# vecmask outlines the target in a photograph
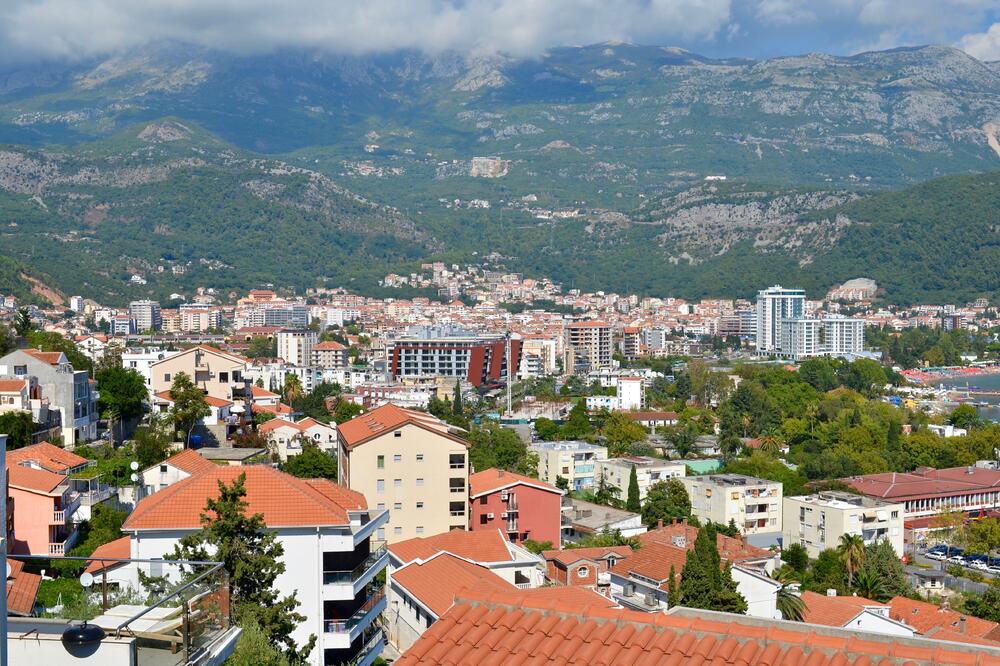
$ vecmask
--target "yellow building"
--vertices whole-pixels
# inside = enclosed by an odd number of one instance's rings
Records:
[[[169,391],[175,377],[181,372],[185,373],[209,396],[223,400],[238,401],[246,395],[249,386],[244,378],[246,359],[206,345],[201,345],[163,359],[150,366],[150,386],[152,394]]]
[[[338,426],[339,456],[338,467],[339,483],[365,495],[369,506],[390,510],[389,522],[379,530],[378,539],[393,543],[419,536],[429,536],[468,526],[468,443],[457,435],[457,429],[431,415],[386,404]]]

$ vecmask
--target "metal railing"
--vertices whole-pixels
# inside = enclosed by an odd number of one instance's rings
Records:
[[[356,666],[364,661],[369,655],[383,640],[383,634],[380,628],[371,637],[367,639],[355,658],[348,663],[347,666]]]
[[[323,572],[323,585],[351,583],[359,579],[387,553],[387,547],[384,543],[383,545],[371,553],[357,566],[351,570],[335,570]]]
[[[371,611],[384,599],[385,595],[384,589],[379,589],[369,597],[357,611],[349,618],[341,620],[324,620],[324,633],[348,633],[359,624],[363,622]]]

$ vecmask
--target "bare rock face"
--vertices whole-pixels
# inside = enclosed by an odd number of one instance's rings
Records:
[[[148,124],[137,136],[139,140],[155,143],[169,142],[187,139],[191,136],[192,132],[187,126],[175,121],[167,121]]]
[[[473,177],[494,178],[502,177],[508,175],[510,162],[496,157],[473,157],[470,164],[469,175]]]

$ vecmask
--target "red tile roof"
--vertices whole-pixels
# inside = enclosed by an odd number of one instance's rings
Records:
[[[601,321],[593,320],[595,321],[586,321],[574,322],[568,325],[570,329],[597,328],[604,328],[609,327],[608,323]]]
[[[214,397],[209,395],[204,395],[204,402],[210,406],[217,407],[223,407],[232,405],[233,402]],[[173,402],[171,393],[170,391],[156,392],[155,397],[168,402]]]
[[[509,590],[517,588],[485,567],[447,553],[440,553],[425,561],[410,563],[392,573],[392,581],[400,585],[422,604],[439,617],[451,607],[457,594],[464,590],[480,591],[484,589]]]
[[[843,627],[867,608],[885,608],[886,605],[863,597],[845,596],[829,596],[809,591],[802,591],[800,596],[805,604],[806,609],[803,615],[803,620],[808,623],[836,627]]]
[[[891,618],[909,625],[925,636],[936,637],[937,633],[945,631],[961,632],[971,637],[983,638],[998,628],[997,623],[981,619],[930,603],[898,596],[889,601]],[[964,631],[962,627],[962,618],[965,618]]]
[[[41,575],[23,572],[24,562],[13,559],[7,560],[11,572],[6,581],[7,607],[9,612],[16,615],[29,615],[33,610],[41,580]]]
[[[255,386],[251,386],[251,393],[253,398],[268,398],[279,397],[279,394],[272,392],[261,387]]]
[[[194,449],[185,449],[156,465],[165,464],[171,465],[176,468],[189,474],[195,474],[212,469],[216,466],[211,462],[200,455]]]
[[[246,474],[245,489],[248,515],[261,513],[266,526],[273,527],[345,525],[349,523],[348,510],[363,509],[366,505],[364,496],[325,480],[303,480],[266,466],[220,466],[212,465],[212,469],[194,475],[142,499],[125,522],[123,530],[166,529],[198,529],[201,524],[200,518],[208,498],[216,498],[219,493],[218,483],[232,484],[241,474]]]
[[[19,393],[24,390],[28,382],[24,379],[15,379],[11,380],[7,379],[0,379],[0,393]]]
[[[543,559],[557,562],[567,567],[578,561],[585,560],[593,561],[606,558],[610,554],[614,554],[622,558],[630,557],[633,553],[632,549],[628,546],[610,546],[606,547],[577,548],[567,549],[542,551]]]
[[[700,611],[665,614],[562,603],[540,610],[523,603],[506,603],[497,598],[458,597],[452,607],[395,663],[399,666],[475,664],[479,666],[531,665],[662,666],[959,666],[997,666],[1000,662],[1000,652],[919,639],[901,639],[879,635],[861,635],[846,631],[780,621],[764,622],[738,615]]]
[[[390,403],[376,408],[338,426],[338,431],[347,448],[351,449],[388,432],[395,430],[405,425],[414,425],[468,446],[467,442],[449,432],[448,424],[427,413],[401,408]]]
[[[717,534],[717,547],[723,560],[736,564],[750,560],[757,560],[773,558],[775,554],[770,551],[750,545],[742,539],[730,537],[722,534]],[[682,522],[651,530],[637,536],[644,547],[648,543],[656,542],[673,546],[675,537],[683,537],[686,549],[693,549],[699,529]]]
[[[863,494],[889,500],[902,501],[912,498],[938,497],[989,489],[1000,486],[1000,471],[982,468],[955,467],[937,470],[929,468],[920,468],[910,473],[886,473],[844,478],[845,482]]]
[[[68,362],[66,358],[62,352],[48,352],[32,349],[25,349],[24,351],[30,355],[43,362],[53,366]]]
[[[89,463],[88,459],[47,442],[35,444],[7,452],[7,465],[18,465],[24,462],[32,462],[47,471],[64,474],[68,470]]]
[[[313,351],[341,351],[349,349],[342,344],[335,341],[324,341],[313,346]]]
[[[499,530],[485,530],[469,531],[457,529],[429,537],[418,537],[388,545],[389,550],[393,556],[404,563],[420,559],[427,559],[440,552],[445,551],[476,562],[508,562],[514,560],[508,548],[508,541]]]
[[[564,493],[556,487],[534,478],[519,474],[495,468],[490,468],[481,472],[469,475],[470,498],[474,498],[506,488],[520,484],[524,484],[559,494]]]
[[[16,464],[8,464],[8,480],[9,486],[45,494],[53,494],[57,487],[67,482],[67,477],[44,470],[39,470]]]
[[[127,559],[131,557],[131,536],[124,536],[123,537],[101,545],[94,549],[90,556],[94,558],[110,558]],[[93,574],[101,571],[105,569],[110,569],[124,563],[107,562],[96,560],[89,560],[84,572]]]
[[[292,414],[294,410],[288,405],[279,402],[277,405],[263,404],[253,403],[251,406],[251,411],[255,413],[269,413],[277,415],[288,415]]]

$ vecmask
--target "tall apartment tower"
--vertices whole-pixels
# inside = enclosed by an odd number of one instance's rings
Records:
[[[765,355],[778,352],[781,347],[781,319],[798,319],[803,318],[805,310],[805,291],[801,289],[786,289],[777,284],[776,286],[758,292],[756,306],[756,350],[758,354]]]
[[[564,367],[567,372],[584,372],[611,367],[613,350],[612,341],[612,330],[610,324],[600,321],[583,321],[570,323],[566,332],[566,346],[567,358]]]
[[[129,306],[130,314],[135,323],[135,331],[142,332],[149,330],[160,330],[162,327],[162,317],[160,304],[156,301],[146,300],[132,301]]]
[[[313,348],[318,343],[318,332],[308,329],[302,330],[282,330],[277,333],[277,353],[286,363],[301,367],[307,367],[311,365]]]

